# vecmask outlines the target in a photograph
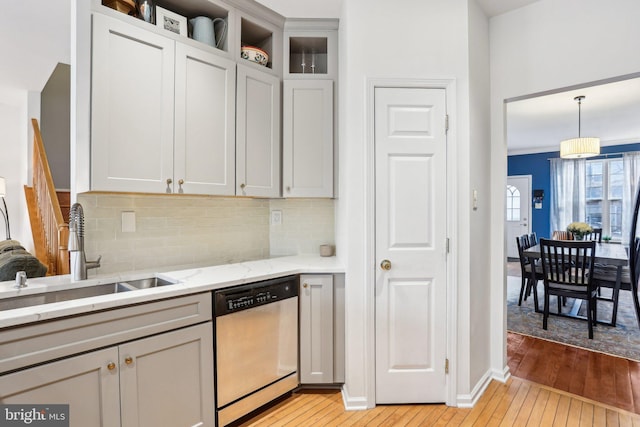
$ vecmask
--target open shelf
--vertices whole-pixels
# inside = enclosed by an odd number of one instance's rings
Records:
[[[289,73],[294,74],[327,74],[328,41],[327,37],[289,37]]]
[[[245,18],[241,18],[241,46],[252,46],[260,48],[269,55],[269,61],[266,66],[268,68],[272,68],[273,54],[273,31],[265,28]]]

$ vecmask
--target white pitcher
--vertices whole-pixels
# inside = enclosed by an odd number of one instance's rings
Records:
[[[193,29],[192,34],[192,38],[196,40],[207,44],[214,47],[219,48],[223,45],[227,27],[225,18],[218,18],[212,19],[205,16],[199,16],[189,20],[190,23]],[[216,42],[215,25],[217,22],[221,22],[222,28]]]

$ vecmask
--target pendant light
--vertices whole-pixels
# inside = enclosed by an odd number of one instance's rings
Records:
[[[600,154],[600,139],[595,137],[581,137],[581,103],[585,98],[585,96],[577,96],[573,99],[578,102],[579,115],[578,118],[578,137],[561,141],[560,152],[560,157],[564,159],[575,159],[592,157]]]

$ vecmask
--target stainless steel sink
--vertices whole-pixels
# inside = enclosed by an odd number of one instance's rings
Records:
[[[0,299],[0,311],[8,310],[39,305],[72,300],[96,296],[105,295],[151,288],[161,286],[171,285],[177,283],[157,277],[150,277],[141,279],[104,284],[70,289],[58,291],[54,291],[8,298]]]
[[[111,283],[106,284],[58,291],[47,292],[1,299],[0,300],[0,311],[52,303],[90,297],[129,291],[132,289],[119,283]]]
[[[175,284],[176,283],[168,280],[157,277],[151,277],[147,278],[135,280],[131,280],[120,282],[120,284],[125,285],[129,285],[137,289],[144,289]]]

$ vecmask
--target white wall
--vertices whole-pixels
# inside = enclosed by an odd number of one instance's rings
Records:
[[[488,173],[488,160],[482,149],[487,147],[486,131],[488,97],[482,98],[488,84],[485,55],[487,54],[486,30],[481,13],[474,9],[470,19],[467,0],[398,0],[392,4],[383,0],[350,0],[344,2],[340,25],[340,148],[340,200],[337,206],[338,249],[347,268],[346,305],[346,382],[344,390],[347,406],[354,408],[374,405],[373,344],[373,284],[367,281],[375,266],[367,255],[373,236],[365,221],[370,184],[367,177],[367,155],[371,153],[371,141],[367,140],[367,79],[392,78],[422,79],[453,78],[456,83],[455,111],[449,110],[456,138],[449,138],[451,152],[457,153],[457,186],[450,189],[456,209],[451,214],[458,238],[452,245],[457,259],[458,319],[458,363],[453,367],[457,374],[457,394],[469,395],[480,377],[488,370],[489,331],[483,325],[488,326],[488,313],[479,309],[470,310],[470,287],[475,287],[474,294],[489,293],[488,275],[479,273],[488,263],[488,254],[483,249],[473,254],[477,261],[475,269],[470,268],[471,250],[482,242],[471,245],[471,230],[488,229],[488,207],[478,215],[471,215],[470,187],[472,180]],[[473,83],[481,88],[474,94],[479,113],[473,113],[473,124],[470,116],[469,61],[474,63]],[[482,38],[484,33],[485,40],[473,41],[472,49],[479,49],[478,57],[469,58],[470,36]],[[489,195],[487,180],[479,179],[477,185],[481,193]],[[470,151],[470,127],[479,146]],[[478,153],[481,160],[471,168],[471,156]],[[471,343],[471,323],[479,325],[474,330],[478,335]],[[475,353],[482,356],[470,363],[471,344]],[[468,30],[468,19],[474,22],[473,35]],[[472,235],[483,237],[480,231]]]
[[[0,175],[6,178],[7,193],[6,200],[11,228],[11,236],[14,240],[18,240],[27,250],[33,251],[33,242],[32,238],[23,186],[28,183],[29,172],[31,168],[31,158],[29,154],[31,149],[29,129],[31,125],[29,118],[29,107],[30,93],[24,90],[3,88],[0,91],[0,149],[2,153],[0,157]],[[4,239],[4,222],[0,219],[0,239]],[[39,110],[39,104],[35,107]]]
[[[490,134],[489,39],[489,21],[474,0],[469,2],[469,68],[470,72],[469,115],[469,124],[470,188],[461,196],[471,200],[475,189],[477,196],[477,207],[468,210],[470,227],[468,240],[460,243],[468,243],[469,251],[469,269],[470,273],[468,294],[469,302],[469,348],[462,352],[462,357],[468,357],[469,375],[470,399],[476,399],[480,390],[473,388],[486,386],[490,375],[490,339],[491,335],[490,320],[487,309],[490,305],[490,274],[489,270],[490,258],[485,246],[491,237],[490,226],[491,210],[490,163],[491,143]]]
[[[70,190],[70,65],[58,63],[42,91],[41,96],[41,113],[40,128],[54,184],[56,190]]]
[[[504,234],[504,191],[499,191],[506,186],[507,157],[504,116],[504,100],[511,98],[632,73],[640,72],[640,26],[637,21],[640,16],[640,3],[636,0],[541,0],[528,6],[494,18],[490,21],[491,69],[491,127],[492,149],[491,187],[496,190],[492,196],[491,250],[492,254],[491,270],[492,330],[505,331],[505,290],[506,284]],[[492,367],[497,370],[506,366],[506,338],[503,332],[492,337]]]

